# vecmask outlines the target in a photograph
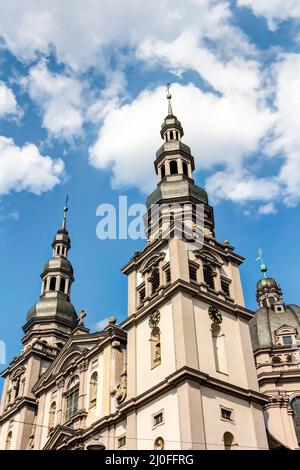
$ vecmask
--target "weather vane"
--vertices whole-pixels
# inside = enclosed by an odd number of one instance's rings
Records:
[[[260,248],[259,247],[258,254],[259,255],[258,258],[255,260],[261,262],[260,268],[261,272],[263,272],[264,277],[266,278],[267,276],[266,271],[267,273],[267,267],[265,263],[264,264],[263,255],[263,250]]]

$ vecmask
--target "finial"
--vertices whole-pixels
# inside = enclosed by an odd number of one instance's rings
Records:
[[[68,202],[69,196],[67,195],[65,200],[64,213],[62,225],[62,229],[65,230],[66,228],[66,221],[68,209]]]
[[[257,259],[256,260],[261,262],[260,269],[263,274],[266,279],[267,277],[267,267],[265,263],[264,264],[263,256],[263,252],[261,248],[259,248],[258,253],[259,255]]]
[[[168,115],[173,115],[172,107],[171,102],[172,95],[171,95],[170,91],[171,83],[168,82],[166,86],[166,94],[167,92],[166,96],[168,100]]]
[[[112,326],[116,324],[116,320],[117,320],[115,316],[110,316],[108,319],[109,325],[110,325]]]

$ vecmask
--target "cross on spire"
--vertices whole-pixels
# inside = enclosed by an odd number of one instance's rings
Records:
[[[263,250],[260,248],[259,247],[258,254],[259,255],[258,258],[256,260],[261,262],[260,269],[263,274],[266,279],[267,277],[267,267],[265,263],[264,264],[263,254]]]
[[[168,82],[166,85],[166,95],[168,102],[168,115],[173,115],[172,107],[171,102],[172,95],[171,95],[170,91],[171,83]]]
[[[69,197],[67,194],[66,196],[64,210],[64,214],[63,218],[62,227],[63,230],[66,230],[66,221],[68,209],[68,203]]]

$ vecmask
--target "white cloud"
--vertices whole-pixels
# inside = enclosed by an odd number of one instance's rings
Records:
[[[281,193],[281,188],[279,183],[276,178],[258,178],[246,171],[231,172],[231,171],[226,170],[224,171],[219,171],[207,179],[206,183],[206,187],[214,202],[216,202],[221,199],[229,200],[234,202],[243,203],[246,201],[270,201],[277,198]]]
[[[34,144],[28,143],[21,147],[17,146],[12,139],[0,136],[0,165],[1,169],[0,176],[0,195],[4,195],[13,190],[18,192],[24,190],[37,194],[50,190],[59,183],[64,173],[64,163],[61,159],[54,160],[47,156],[42,156],[37,148]]]
[[[215,0],[166,0],[162,2],[149,2],[145,0],[129,0],[122,2],[115,0],[72,0],[72,9],[69,2],[60,0],[20,0],[6,3],[5,8],[0,8],[0,32],[7,47],[19,58],[23,60],[32,60],[40,53],[47,55],[54,51],[57,56],[58,60],[77,70],[92,67],[101,67],[106,60],[105,56],[109,46],[116,51],[126,48],[134,48],[146,37],[158,37],[162,39],[171,39],[177,36],[182,30],[185,24],[189,30],[192,26],[201,34],[205,34],[209,31],[218,34],[217,24],[222,28],[231,16],[227,0],[219,0],[216,5]]]
[[[289,19],[295,19],[300,18],[300,4],[299,0],[237,0],[237,5],[241,7],[247,7],[251,8],[256,16],[265,16],[268,22],[269,30],[275,30],[280,22]]]
[[[96,323],[95,328],[97,331],[101,331],[109,324],[108,319],[109,318],[106,318]]]
[[[273,215],[277,213],[277,210],[273,203],[267,203],[267,204],[260,206],[258,210],[258,214],[261,215]]]
[[[258,148],[259,141],[266,133],[272,123],[272,115],[266,110],[260,110],[254,101],[243,95],[217,96],[211,93],[204,93],[192,84],[184,86],[176,84],[172,87],[174,112],[182,122],[186,134],[183,140],[191,147],[198,168],[210,168],[216,164],[225,164],[233,168],[240,168],[243,158]],[[147,192],[154,188],[155,176],[153,169],[153,163],[155,152],[162,143],[159,135],[160,125],[167,112],[164,87],[159,87],[152,91],[143,91],[132,103],[121,106],[109,112],[105,118],[97,141],[90,149],[90,161],[95,167],[102,168],[112,166],[114,187],[131,186],[136,186]]]
[[[284,157],[284,160],[280,170],[279,177],[281,182],[285,187],[284,203],[292,206],[298,203],[300,199],[300,155],[299,151],[300,145],[300,134],[299,130],[300,116],[300,54],[284,54],[278,62],[274,64],[272,70],[273,76],[275,97],[274,104],[277,109],[277,117],[275,127],[274,139],[269,144],[267,148],[268,152],[272,155],[278,154]]]
[[[16,99],[14,94],[11,89],[9,89],[3,81],[0,81],[0,118],[6,117],[9,115],[15,115],[19,113]]]
[[[42,126],[47,129],[50,135],[59,138],[69,139],[75,136],[80,135],[83,123],[82,110],[82,90],[83,86],[80,81],[65,74],[51,73],[47,68],[45,61],[40,61],[37,65],[31,68],[28,75],[21,80],[22,84],[29,93],[32,99],[38,103],[41,109],[42,115]]]

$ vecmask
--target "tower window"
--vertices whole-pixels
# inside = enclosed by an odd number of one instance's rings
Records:
[[[164,420],[163,411],[161,411],[152,416],[152,426],[153,428],[159,425],[164,423]]]
[[[176,174],[178,173],[178,169],[177,162],[174,160],[173,159],[170,163],[170,174]]]
[[[221,407],[221,418],[222,420],[231,421],[232,423],[233,419],[233,411],[229,409]]]
[[[228,297],[230,297],[230,295],[229,282],[227,280],[221,279],[221,288],[224,294]]]
[[[160,280],[159,271],[158,269],[154,269],[151,276],[150,280],[152,287],[152,294],[154,294],[156,293],[158,289],[160,284]]]
[[[61,247],[59,246],[57,246],[57,254],[60,255],[60,251]]]
[[[193,265],[195,264],[189,263],[189,273],[190,281],[197,282],[197,266]]]
[[[50,289],[51,291],[55,291],[56,289],[56,277],[51,277],[50,282]]]
[[[65,278],[61,278],[60,283],[60,291],[64,293],[65,291],[66,282]]]
[[[182,164],[183,174],[186,176],[188,176],[188,168],[187,163],[183,161]]]
[[[165,282],[166,284],[170,284],[171,280],[171,276],[170,267],[168,267],[165,271]]]
[[[145,287],[143,287],[138,291],[139,297],[139,303],[140,305],[143,304],[146,294]]]
[[[170,131],[170,140],[174,140],[174,135],[173,131]]]
[[[161,167],[161,178],[162,180],[165,176],[165,168],[164,163]]]
[[[211,289],[215,289],[214,278],[214,274],[213,270],[211,266],[207,264],[204,264],[203,269],[204,281]]]

